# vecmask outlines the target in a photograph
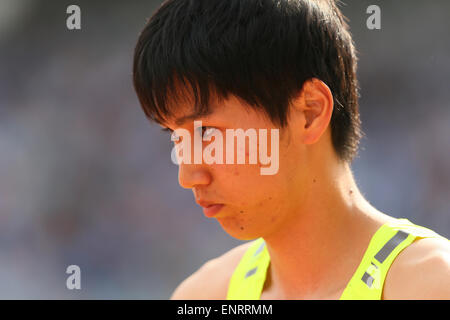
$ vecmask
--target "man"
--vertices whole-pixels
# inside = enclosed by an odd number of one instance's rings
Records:
[[[184,161],[193,149],[184,149],[179,165],[179,184],[190,189],[208,217],[214,217],[231,236],[243,240],[251,240],[208,262],[179,285],[171,299],[450,299],[450,250],[448,240],[427,229],[403,219],[396,219],[375,209],[360,193],[352,175],[350,164],[355,156],[362,133],[359,120],[355,49],[343,16],[332,0],[170,0],[165,2],[151,18],[142,32],[135,50],[134,65],[134,86],[147,117],[171,131],[189,133],[195,137],[199,128],[202,135],[201,148],[205,149],[229,130],[279,130],[279,140],[267,146],[273,153],[276,149],[279,163],[275,174],[263,175],[260,170],[264,163],[213,163]],[[183,136],[176,144],[195,141]],[[252,156],[252,150],[245,148],[246,161]],[[237,148],[224,151],[224,157]],[[196,126],[194,120],[202,121],[201,127]],[[258,148],[263,148],[262,142],[258,140]]]

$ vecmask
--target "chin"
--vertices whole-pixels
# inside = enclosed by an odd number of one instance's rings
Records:
[[[236,239],[244,241],[253,240],[262,236],[259,232],[255,232],[255,230],[250,230],[251,228],[247,226],[236,221],[236,219],[232,219],[228,218],[216,218],[221,225],[223,229],[227,234]]]

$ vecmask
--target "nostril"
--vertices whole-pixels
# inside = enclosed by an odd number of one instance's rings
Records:
[[[186,189],[191,189],[197,186],[203,186],[208,185],[212,182],[212,178],[208,170],[205,166],[197,165],[192,165],[180,164],[178,178],[180,186]]]

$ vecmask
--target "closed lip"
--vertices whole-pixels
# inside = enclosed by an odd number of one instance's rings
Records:
[[[208,201],[200,200],[196,200],[197,204],[204,208],[207,208],[214,205],[220,205],[220,203],[217,203]]]
[[[206,217],[211,218],[217,215],[221,210],[223,208],[224,204],[215,203],[207,201],[201,200],[196,202],[203,207],[203,212]]]

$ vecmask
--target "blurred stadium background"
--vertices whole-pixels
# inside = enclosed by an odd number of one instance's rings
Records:
[[[140,108],[132,87],[131,74],[132,53],[139,33],[148,18],[161,1],[86,1],[0,0],[0,299],[167,299],[178,283],[208,260],[221,254],[241,242],[228,236],[214,219],[206,219],[193,200],[192,192],[177,185],[177,167],[170,162],[171,145],[167,134],[148,122]],[[395,217],[404,217],[433,229],[450,238],[450,40],[450,2],[445,0],[425,1],[379,1],[345,0],[342,10],[348,18],[359,54],[359,77],[361,88],[361,115],[365,134],[360,155],[352,165],[357,182],[367,199],[379,209]],[[81,31],[69,31],[66,27],[66,7],[71,4],[80,5],[82,14]],[[366,28],[366,7],[377,3],[382,9],[382,29],[371,31]],[[81,290],[66,290],[66,267],[72,264],[80,265],[82,278]]]

